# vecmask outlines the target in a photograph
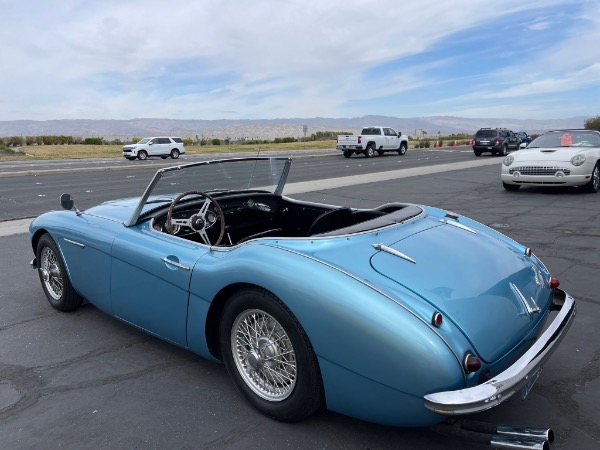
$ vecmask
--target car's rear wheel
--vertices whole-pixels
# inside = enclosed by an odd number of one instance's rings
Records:
[[[272,294],[259,288],[245,288],[234,293],[225,306],[220,325],[220,346],[224,363],[237,388],[251,405],[268,416],[285,422],[295,422],[306,418],[323,404],[323,389],[318,362],[308,338],[298,321],[284,304]]]
[[[521,187],[520,185],[516,185],[510,184],[503,182],[503,186],[505,190],[511,191],[515,191],[519,189]]]
[[[142,150],[138,152],[138,159],[141,160],[145,160],[149,157],[148,156],[147,152]]]
[[[586,192],[595,193],[600,189],[600,162],[597,162],[593,170],[591,179],[590,180],[585,186],[584,184],[584,188]]]
[[[476,155],[477,157],[481,156],[482,152],[478,150],[474,150],[475,157]]]
[[[172,159],[178,159],[180,154],[179,150],[176,149],[172,149],[170,155]]]
[[[364,153],[366,158],[369,158],[373,156],[374,154],[374,146],[373,144],[369,144],[366,148],[365,153]]]
[[[407,151],[407,145],[404,143],[402,143],[399,148],[398,150],[398,154],[401,156],[405,155]]]
[[[351,157],[352,153],[351,151],[347,151],[347,150],[343,152],[344,157],[349,158]]]
[[[71,283],[63,261],[61,255],[55,242],[48,234],[44,234],[37,243],[36,256],[38,267],[38,272],[43,289],[49,303],[56,309],[67,312],[77,309],[81,304],[83,299],[74,289]]]

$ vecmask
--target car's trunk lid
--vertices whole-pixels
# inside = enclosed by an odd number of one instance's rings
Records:
[[[550,291],[543,279],[541,270],[534,265],[531,259],[507,243],[481,232],[475,232],[446,224],[440,225],[406,237],[387,246],[390,250],[377,252],[371,259],[371,263],[376,271],[413,291],[431,304],[460,328],[482,358],[489,362],[499,358],[525,338],[536,325],[542,316],[540,312],[528,313],[527,306],[534,310],[537,305],[543,312],[547,309],[550,298]]]

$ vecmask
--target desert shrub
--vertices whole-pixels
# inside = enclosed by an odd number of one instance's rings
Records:
[[[588,119],[584,121],[584,127],[587,129],[596,130],[600,131],[600,116],[596,116],[596,117]]]
[[[82,142],[86,145],[103,145],[103,138],[99,137],[92,137],[88,138],[85,138]]]
[[[439,147],[442,147],[444,144],[444,142],[441,138],[439,141]]]
[[[6,139],[6,145],[15,147],[16,146],[22,146],[24,141],[23,137],[21,136],[12,136],[7,138]]]
[[[338,135],[352,135],[353,133],[345,131],[320,131],[310,135],[310,140],[314,141],[331,140],[336,140]]]
[[[133,144],[137,144],[141,139],[142,138],[136,137],[132,137],[131,141]]]
[[[36,137],[34,136],[26,136],[25,139],[25,145],[29,146],[34,145],[36,141]]]
[[[214,139],[210,139],[212,140],[210,141],[212,145],[221,145],[221,140],[218,138],[212,138]]]
[[[189,146],[193,145],[194,142],[193,139],[187,138],[182,140],[184,141],[183,142],[184,146]]]

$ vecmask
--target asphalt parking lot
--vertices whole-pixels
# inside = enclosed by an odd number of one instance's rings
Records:
[[[323,410],[300,424],[286,424],[273,421],[254,411],[235,390],[222,365],[209,362],[132,328],[88,305],[69,315],[53,310],[45,299],[36,273],[27,265],[32,256],[27,233],[0,237],[0,447],[8,449],[50,448],[108,448],[307,449],[389,449],[400,448],[451,449],[487,448],[481,445],[442,435],[427,429],[402,429],[369,424]],[[531,188],[509,193],[502,188],[499,176],[500,157],[496,164],[342,187],[295,194],[295,198],[349,206],[372,207],[393,200],[438,206],[479,221],[532,248],[561,282],[561,286],[578,300],[578,315],[565,340],[545,367],[539,380],[525,401],[515,399],[473,418],[478,420],[524,426],[553,428],[556,436],[552,449],[600,449],[600,300],[597,295],[600,282],[600,194],[586,194],[573,189],[549,189]],[[364,164],[365,160],[352,158],[339,164]],[[310,161],[318,176],[319,156]],[[465,281],[478,275],[465,273]],[[0,186],[9,180],[0,178]]]

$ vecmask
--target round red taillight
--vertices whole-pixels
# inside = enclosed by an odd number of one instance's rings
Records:
[[[464,363],[464,367],[466,372],[469,373],[477,372],[481,367],[481,362],[478,358],[473,355],[469,353],[465,356]]]
[[[532,253],[532,252],[531,248],[526,248],[525,251],[525,255],[529,257],[531,257]]]
[[[437,312],[435,312],[432,318],[432,324],[436,327],[438,328],[442,326],[443,322],[443,317],[441,313]]]
[[[554,277],[551,277],[550,280],[549,285],[551,289],[555,289],[555,288],[559,287],[560,283],[558,279]]]

